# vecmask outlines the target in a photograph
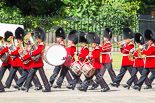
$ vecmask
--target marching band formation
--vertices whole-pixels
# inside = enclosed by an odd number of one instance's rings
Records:
[[[82,32],[77,32],[76,30],[72,30],[69,34],[67,38],[68,42],[67,47],[64,41],[66,39],[66,35],[64,29],[60,27],[55,32],[58,44],[52,44],[45,50],[45,45],[46,35],[45,31],[40,27],[35,28],[34,33],[25,33],[23,28],[18,27],[15,31],[15,36],[13,36],[13,33],[9,31],[5,31],[4,37],[0,37],[0,58],[2,62],[0,73],[0,92],[5,92],[5,89],[10,88],[13,80],[15,79],[16,85],[12,86],[16,89],[21,90],[28,92],[32,86],[32,81],[35,86],[35,90],[40,90],[43,88],[36,74],[37,70],[38,71],[43,82],[45,89],[42,90],[42,92],[51,92],[51,87],[56,88],[61,88],[63,82],[65,77],[67,78],[68,84],[66,88],[74,90],[78,82],[81,85],[76,88],[80,91],[87,91],[88,87],[91,86],[88,90],[95,90],[100,84],[101,92],[105,92],[110,91],[110,88],[104,79],[104,75],[106,70],[107,69],[112,81],[110,85],[118,88],[122,79],[128,69],[131,76],[123,87],[129,89],[134,82],[134,86],[132,88],[140,91],[143,84],[145,81],[146,87],[143,89],[148,89],[152,88],[152,83],[155,77],[155,35],[152,30],[146,29],[143,36],[141,33],[134,34],[130,28],[123,28],[123,36],[124,40],[116,44],[120,46],[121,52],[123,55],[120,72],[117,76],[115,73],[112,66],[112,60],[111,53],[112,45],[111,41],[112,37],[112,32],[110,28],[105,28],[103,34],[103,38],[101,42],[99,36],[94,32],[89,32],[86,36],[86,33]],[[46,62],[51,65],[55,66],[53,73],[48,80],[44,71],[43,57]],[[46,53],[54,46],[60,50],[53,49],[56,51],[50,53],[60,52],[55,58]],[[4,85],[1,82],[7,68],[10,72]],[[81,43],[81,50],[79,51],[75,44]],[[139,70],[141,76],[138,81],[138,79],[136,75]],[[58,64],[51,63],[53,62],[57,62],[58,58],[62,62]],[[16,74],[17,70],[21,74],[20,79]],[[85,81],[80,78],[82,74],[85,76]],[[91,45],[92,49],[90,52],[87,44]],[[53,84],[57,76],[58,78],[55,86]],[[147,77],[151,71],[151,75],[149,78]],[[79,56],[76,61],[75,55]],[[34,42],[33,38],[35,38],[35,42]],[[61,54],[63,52],[63,48],[65,52]],[[58,77],[59,71],[60,75]],[[94,75],[95,79],[93,81]],[[54,59],[54,61],[51,60]]]

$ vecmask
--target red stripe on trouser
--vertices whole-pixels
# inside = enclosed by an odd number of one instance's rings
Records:
[[[40,86],[39,82],[35,76],[34,77],[34,78],[36,81],[39,87],[40,87]]]
[[[105,88],[106,85],[105,85],[103,80],[102,80],[98,70],[97,71],[102,82]]]
[[[43,68],[41,68],[41,71],[43,75],[45,81],[48,88],[50,89],[46,80],[43,70]]]
[[[149,83],[147,84],[151,85],[148,79],[144,79]],[[141,74],[143,70],[143,67],[141,67]]]
[[[112,66],[109,67],[111,67],[110,70],[114,79],[115,79],[114,75],[112,71]],[[109,63],[108,63],[109,65],[111,64]]]
[[[68,73],[67,74],[69,81],[71,80]]]
[[[136,84],[138,80],[137,79],[135,75],[134,79],[136,80]],[[133,69],[132,66],[131,68],[130,66],[131,70],[131,74]]]
[[[0,85],[2,89],[3,87],[0,81]]]

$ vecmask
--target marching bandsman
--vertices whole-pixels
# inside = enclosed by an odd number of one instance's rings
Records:
[[[129,52],[133,47],[134,49],[134,43],[132,42],[131,41],[133,37],[133,33],[131,29],[129,28],[124,28],[123,33],[123,38],[125,39],[124,42],[121,43],[121,48],[120,48],[122,53],[123,53],[122,63],[121,66],[120,73],[118,74],[113,82],[114,83],[110,83],[111,85],[117,87],[119,86],[121,81],[127,70],[128,70],[130,74],[131,74],[131,73],[133,69],[133,63],[135,63],[128,58],[129,54]],[[134,81],[135,85],[137,81],[137,76],[136,76]]]
[[[91,45],[93,49],[90,56],[85,57],[90,60],[90,62],[95,69],[95,73],[90,77],[86,77],[86,78],[82,83],[80,87],[78,89],[81,91],[85,91],[86,93],[89,84],[90,84],[91,81],[94,75],[96,76],[96,81],[99,85],[100,83],[100,85],[103,90],[101,90],[101,92],[105,92],[109,90],[110,90],[110,89],[107,84],[104,80],[102,76],[101,78],[100,71],[101,66],[100,63],[100,49],[98,45],[100,44],[100,39],[97,35],[97,34],[93,32],[89,32],[87,35],[87,39],[90,44],[91,42]]]
[[[154,78],[155,78],[155,36],[152,31],[153,30],[147,29],[144,34],[145,40],[149,46],[147,49],[143,49],[145,48],[141,45],[139,48],[139,50],[142,55],[146,55],[145,63],[144,68],[142,74],[140,78],[134,87],[134,89],[138,90],[140,91],[143,84],[147,77],[150,72],[151,72]]]
[[[51,88],[49,84],[43,68],[44,64],[43,63],[42,57],[44,52],[45,47],[45,43],[44,42],[46,39],[46,34],[44,30],[42,28],[38,27],[37,27],[34,32],[34,35],[37,41],[38,46],[37,46],[36,50],[34,47],[33,51],[30,52],[31,59],[32,58],[34,58],[32,63],[33,63],[32,66],[32,68],[29,73],[25,83],[25,91],[28,92],[30,87],[31,82],[33,79],[37,71],[38,69],[42,80],[44,84],[45,90],[42,90],[42,92],[50,92],[51,90]],[[35,45],[36,44],[32,45],[35,46]]]
[[[116,75],[112,67],[112,58],[111,53],[112,45],[111,40],[112,36],[112,32],[110,28],[105,28],[104,32],[103,33],[103,41],[101,41],[100,46],[100,50],[102,53],[102,61],[101,62],[103,66],[103,68],[101,68],[100,73],[100,74],[103,78],[103,76],[106,70],[107,69],[110,75],[112,81],[114,81],[114,80],[116,76]],[[91,88],[89,89],[92,90],[93,90],[98,87],[98,84],[94,83],[93,83]],[[104,45],[103,43],[104,40]]]
[[[13,47],[13,44],[11,44],[11,46],[9,48],[11,57],[12,57],[11,65],[11,69],[10,72],[9,77],[8,77],[4,87],[6,88],[10,88],[13,78],[14,78],[17,71],[18,70],[21,76],[22,72],[22,70],[21,65],[22,67],[22,62],[20,58],[19,52],[17,51],[21,48],[19,47]],[[17,41],[19,44],[22,40],[25,34],[24,30],[22,28],[18,27],[15,31],[15,39],[17,39]]]
[[[88,56],[89,52],[89,48],[87,46],[87,42],[88,44],[86,37],[85,38],[86,34],[83,32],[81,32],[79,36],[79,43],[81,43],[82,49],[81,47],[80,53],[77,53],[78,57],[78,59],[82,64],[81,65],[88,61],[89,60],[85,57]],[[77,76],[72,70],[71,73],[72,74],[74,78],[69,86],[66,87],[69,89],[75,90],[74,89],[75,87],[77,82],[80,80],[80,76],[82,75]]]
[[[76,45],[78,42],[78,32],[75,30],[73,30],[69,33],[68,38],[68,42],[69,46],[67,47],[66,48],[67,53],[67,57],[63,58],[65,59],[66,59],[66,60],[62,66],[61,72],[59,77],[58,78],[58,79],[55,86],[52,87],[54,88],[61,88],[62,82],[63,84],[64,77],[65,77],[67,73],[70,68],[71,63],[73,63],[75,61],[74,56],[74,54],[76,50]]]
[[[30,49],[30,45],[31,45],[30,41],[27,43],[23,42],[25,41],[23,39],[21,42],[19,51],[20,57],[22,61],[22,67],[23,71],[21,76],[18,81],[17,81],[15,86],[13,87],[19,90],[22,89],[24,88],[21,88],[26,79],[28,75],[30,70],[32,67],[33,62],[29,53]],[[36,74],[33,79],[34,84],[35,86],[35,90],[39,90],[42,89],[41,83],[40,82]],[[25,37],[29,35],[28,33],[26,36],[25,34]],[[28,47],[25,47],[25,43],[27,46]]]
[[[58,42],[58,44],[63,46],[66,47],[64,40],[66,37],[66,36],[65,32],[63,28],[59,27],[56,31],[55,35],[56,33],[56,38]],[[52,87],[55,80],[57,76],[62,68],[62,65],[58,66],[55,66],[53,73],[50,78],[49,83],[51,87]],[[69,73],[67,73],[66,76],[67,79],[70,83],[72,80],[72,79]]]
[[[142,56],[141,58],[138,54],[138,48],[135,52],[133,49],[131,49],[129,54],[129,58],[133,59],[134,61],[133,69],[131,74],[131,78],[127,81],[127,84],[122,87],[127,88],[129,89],[132,84],[132,82],[133,82],[136,75],[138,71],[139,71],[141,75],[144,67],[144,61]],[[144,40],[143,36],[139,33],[136,33],[134,39],[136,46],[139,47],[139,46],[144,44]],[[143,89],[147,89],[152,88],[152,87],[148,78],[146,78],[145,82],[147,86]]]
[[[103,76],[106,70],[107,69],[110,75],[112,81],[114,81],[114,80],[116,76],[114,71],[112,67],[112,60],[111,53],[112,45],[111,40],[112,36],[112,32],[110,28],[105,28],[103,36],[104,40],[104,46],[102,41],[101,41],[100,45],[101,43],[100,49],[102,53],[102,64],[104,68],[100,70],[101,77],[102,76]]]
[[[8,40],[7,39],[11,37],[13,37],[13,33],[9,31],[6,31],[4,35],[4,38],[1,38],[5,40],[4,41],[5,42],[3,43],[2,44],[0,52],[0,59],[2,60],[2,64],[0,72],[0,79],[1,81],[5,73],[5,72],[7,68],[10,72],[11,66],[11,62],[12,60],[10,55],[9,52],[8,46],[10,45],[10,41]],[[18,78],[16,74],[14,78],[15,82],[17,82]],[[2,55],[6,55],[7,56],[2,56]],[[3,41],[3,40],[1,41],[4,42]]]

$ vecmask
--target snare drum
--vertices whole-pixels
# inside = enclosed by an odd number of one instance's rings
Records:
[[[84,74],[86,77],[90,77],[94,74],[96,69],[90,64],[92,63],[87,62],[85,63],[81,66],[81,70]]]
[[[76,61],[72,63],[71,68],[74,73],[78,76],[82,74],[81,69],[82,63],[80,61]]]

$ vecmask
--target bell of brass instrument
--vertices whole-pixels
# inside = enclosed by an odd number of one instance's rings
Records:
[[[145,58],[147,56],[141,53],[141,49],[139,47],[138,52],[138,56],[141,58]]]
[[[34,42],[33,37],[32,39],[32,35],[33,34],[29,33],[24,37],[24,42],[27,43],[28,43],[29,40],[31,42],[30,49],[31,47],[30,51],[33,51],[37,49],[38,47],[36,44],[37,41]]]
[[[27,53],[25,48],[23,47],[23,43],[18,43],[17,47],[20,47],[21,51],[20,55],[23,56],[25,56]]]
[[[134,55],[133,57],[132,53],[129,53],[129,57],[128,55],[129,60],[134,61],[134,57],[133,59]]]
[[[16,47],[14,42],[14,38],[15,37],[11,36],[6,40],[10,42],[9,50],[10,49],[12,51],[16,50]]]

